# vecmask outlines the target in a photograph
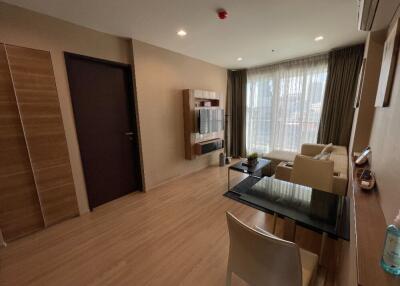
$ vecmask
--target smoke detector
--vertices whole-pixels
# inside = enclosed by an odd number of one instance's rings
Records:
[[[218,18],[222,20],[226,19],[228,15],[228,12],[224,9],[218,9],[217,12]]]

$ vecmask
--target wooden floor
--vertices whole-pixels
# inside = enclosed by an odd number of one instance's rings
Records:
[[[178,179],[145,193],[137,193],[129,195],[97,208],[93,212],[57,225],[9,244],[7,248],[0,248],[0,286],[44,285],[177,285],[224,285],[229,242],[225,213],[228,209],[251,226],[257,225],[270,231],[273,217],[222,196],[227,187],[227,168],[211,167],[194,174]],[[321,239],[319,235],[298,227],[296,233],[296,242],[305,248],[315,252],[319,251]],[[324,284],[325,277],[334,277],[321,267],[319,274],[319,285]],[[236,278],[233,285],[246,285]],[[277,235],[282,231],[282,222],[277,227]]]

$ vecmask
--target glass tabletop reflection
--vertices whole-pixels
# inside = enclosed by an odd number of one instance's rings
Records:
[[[346,224],[346,201],[345,197],[331,193],[321,191],[304,186],[272,178],[268,177],[264,177],[260,179],[249,177],[237,185],[224,195],[249,205],[266,212],[273,213],[292,219],[298,224],[319,232],[325,232],[337,238],[342,238],[348,240],[348,227]]]

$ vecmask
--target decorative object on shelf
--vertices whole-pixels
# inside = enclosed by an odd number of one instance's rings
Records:
[[[381,267],[387,272],[396,276],[400,276],[400,210],[392,225],[389,225],[386,230],[386,235],[383,253],[381,261]]]
[[[371,151],[371,150],[369,146],[365,148],[357,158],[355,162],[355,164],[359,166],[365,164],[368,160],[369,155],[370,157]]]
[[[211,101],[203,101],[202,103],[201,101],[201,106],[206,107],[211,107],[212,105]]]
[[[254,152],[254,153],[249,154],[247,157],[247,165],[249,166],[253,166],[257,165],[258,161],[258,154]]]
[[[357,179],[357,183],[361,189],[366,190],[370,190],[374,188],[376,180],[375,179],[374,173],[370,170],[369,169],[365,169],[359,168],[361,169],[357,169],[356,175]]]
[[[400,34],[399,19],[390,32],[385,42],[380,74],[377,93],[375,104],[375,107],[385,107],[389,106],[393,83],[397,60],[398,51],[399,51]]]
[[[225,161],[226,164],[230,164],[231,162],[232,157],[228,156],[226,156]]]

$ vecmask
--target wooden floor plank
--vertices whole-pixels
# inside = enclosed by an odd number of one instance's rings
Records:
[[[178,179],[145,193],[135,193],[109,203],[96,209],[91,213],[61,223],[25,238],[13,242],[6,248],[0,249],[0,285],[94,285],[224,285],[229,243],[225,213],[228,209],[251,227],[256,225],[271,231],[274,217],[222,196],[227,187],[227,168],[211,167],[199,172]],[[301,228],[295,232],[303,237],[296,237],[296,242],[315,252],[319,250],[319,236]],[[246,285],[237,278],[233,279],[234,285]],[[277,233],[282,232],[282,221],[278,220]]]

